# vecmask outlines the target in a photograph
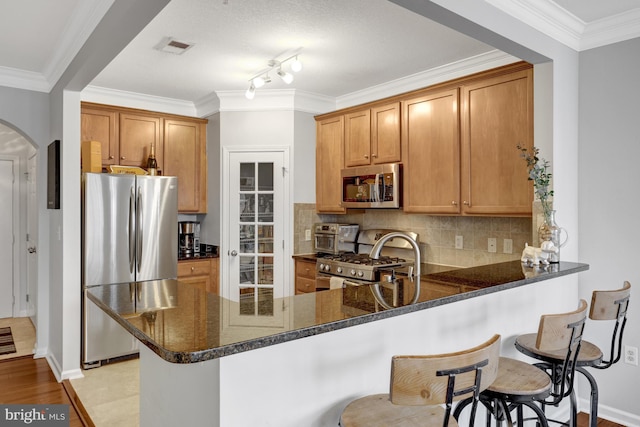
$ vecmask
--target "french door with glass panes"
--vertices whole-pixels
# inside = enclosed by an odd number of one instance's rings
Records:
[[[223,309],[228,315],[228,326],[240,326],[283,327],[285,319],[284,290],[285,286],[284,237],[284,226],[289,217],[285,202],[285,153],[282,151],[268,152],[229,152],[229,199],[228,218],[229,248],[227,253],[229,277],[227,290],[223,291],[223,296],[229,305]]]

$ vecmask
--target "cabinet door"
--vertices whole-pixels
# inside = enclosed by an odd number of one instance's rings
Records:
[[[401,161],[400,114],[400,103],[396,102],[391,104],[371,109],[371,159],[373,164],[393,163]]]
[[[206,213],[206,145],[204,135],[206,131],[202,123],[179,120],[164,119],[164,166],[163,175],[178,176],[178,212],[191,212]]]
[[[118,164],[119,159],[119,149],[117,136],[118,124],[118,113],[114,111],[103,110],[83,107],[81,110],[81,141],[99,141],[101,144],[102,165],[114,165]]]
[[[345,129],[344,140],[344,161],[346,167],[351,167],[367,165],[371,164],[371,118],[370,109],[358,112],[344,115],[344,125]]]
[[[347,211],[341,206],[342,192],[342,187],[341,170],[344,164],[343,151],[344,119],[342,115],[338,117],[324,120],[317,122],[316,153],[316,211],[326,213],[344,213]]]
[[[459,200],[460,196],[460,156],[458,102],[458,88],[434,93],[425,96],[403,101],[403,148],[405,156],[404,167],[404,212],[455,214],[460,212]]]
[[[155,144],[156,148],[156,157],[159,171],[164,174],[164,153],[162,133],[162,119],[157,116],[147,116],[138,114],[126,113],[119,113],[119,120],[120,160],[118,164],[128,166],[137,166],[145,169],[150,150],[151,144]]]
[[[532,215],[533,188],[528,176],[526,165],[517,148],[518,144],[531,148],[533,144],[533,97],[532,70],[530,69],[483,80],[463,87],[462,92],[463,105],[462,136],[462,188],[463,214]]]

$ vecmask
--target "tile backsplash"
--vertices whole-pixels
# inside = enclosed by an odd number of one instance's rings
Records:
[[[519,259],[526,242],[532,245],[532,218],[503,217],[438,216],[417,214],[406,214],[400,210],[368,210],[358,213],[342,215],[328,215],[316,213],[314,204],[294,204],[294,254],[309,253],[313,252],[312,241],[305,240],[305,230],[311,229],[315,222],[339,222],[360,224],[361,229],[382,228],[418,232],[423,262],[464,267],[483,265]],[[496,253],[488,252],[488,238],[496,238]],[[512,239],[512,254],[504,253],[504,239]],[[463,236],[463,249],[455,249],[455,236]]]

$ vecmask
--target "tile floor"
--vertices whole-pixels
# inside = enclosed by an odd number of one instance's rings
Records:
[[[96,427],[139,427],[139,359],[134,359],[108,364],[98,368],[83,370],[84,378],[70,380],[71,385],[80,399],[86,411]]]

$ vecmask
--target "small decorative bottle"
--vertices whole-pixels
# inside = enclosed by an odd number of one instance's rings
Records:
[[[147,169],[150,175],[157,175],[157,161],[155,155],[155,145],[153,142],[151,145],[150,151],[147,162]]]

